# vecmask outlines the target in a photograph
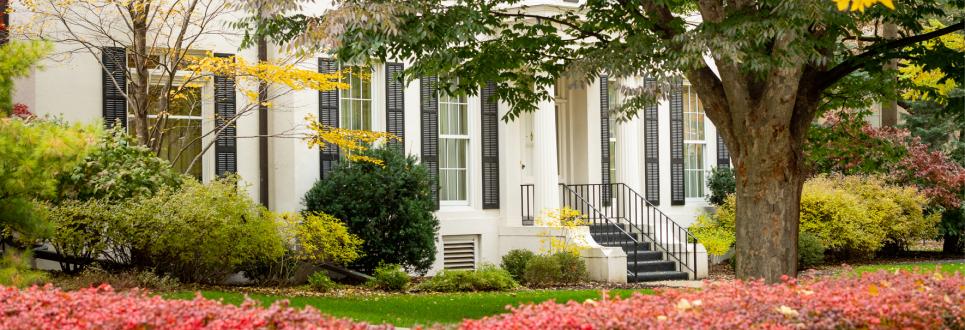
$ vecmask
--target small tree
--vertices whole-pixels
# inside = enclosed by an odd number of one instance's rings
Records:
[[[377,160],[382,164],[369,161],[353,161],[341,162],[332,171],[329,178],[317,182],[306,194],[303,201],[307,212],[322,212],[343,220],[351,232],[363,240],[362,248],[363,256],[353,264],[362,271],[370,273],[381,264],[397,264],[425,273],[435,260],[436,249],[435,242],[440,224],[433,214],[434,204],[429,192],[428,170],[412,156],[407,157],[394,149],[383,147],[360,152],[361,156]]]

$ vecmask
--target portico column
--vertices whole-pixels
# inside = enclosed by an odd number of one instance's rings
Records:
[[[534,144],[533,155],[534,167],[533,171],[535,182],[535,208],[537,218],[548,210],[560,208],[560,199],[557,146],[556,113],[555,100],[545,100],[538,103],[537,109],[533,114],[533,124]],[[554,95],[554,86],[545,87],[550,95]]]
[[[616,170],[616,174],[615,183],[623,183],[638,193],[642,193],[641,186],[641,173],[642,169],[639,158],[640,152],[640,116],[634,116],[631,120],[622,122],[617,122],[615,129],[616,148],[615,152]],[[623,94],[617,95],[617,101],[622,104],[624,99]],[[615,108],[618,105],[610,105]],[[624,83],[621,79],[620,83]]]

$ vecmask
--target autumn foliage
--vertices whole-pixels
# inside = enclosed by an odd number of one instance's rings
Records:
[[[311,307],[297,309],[288,307],[286,302],[279,302],[267,307],[261,307],[249,300],[240,306],[228,305],[199,297],[193,300],[166,300],[142,291],[116,292],[109,286],[104,285],[99,287],[67,292],[51,287],[35,287],[21,291],[14,288],[0,287],[0,308],[3,312],[0,322],[1,329],[204,329],[375,329],[384,328],[323,315]]]
[[[899,273],[882,272],[855,277],[847,276],[806,283],[786,278],[783,284],[767,285],[759,281],[745,282],[740,281],[709,283],[707,287],[698,291],[671,289],[660,291],[653,295],[636,294],[627,300],[619,298],[561,304],[551,302],[514,308],[511,313],[477,320],[467,320],[462,324],[461,329],[798,329],[960,329],[965,327],[965,278],[960,274],[953,275]]]

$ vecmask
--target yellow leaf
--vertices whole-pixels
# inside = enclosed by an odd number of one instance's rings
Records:
[[[870,284],[868,288],[869,294],[872,296],[876,296],[879,294],[879,290],[878,286],[874,284]]]

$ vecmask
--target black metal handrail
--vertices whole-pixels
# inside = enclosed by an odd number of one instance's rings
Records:
[[[640,261],[639,246],[645,242],[641,242],[640,238],[627,230],[617,221],[609,217],[606,213],[595,206],[574,190],[569,186],[564,184],[560,184],[562,198],[561,201],[562,206],[578,211],[589,221],[589,225],[598,227],[593,238],[597,243],[606,246],[612,246],[616,245],[622,248],[628,248],[627,260],[634,265],[633,269],[637,269],[638,264]],[[628,276],[635,276],[635,274],[628,269]]]
[[[520,186],[521,224],[524,226],[533,226],[535,218],[534,199],[535,198],[534,191],[535,186],[532,184],[523,184]]]
[[[598,207],[607,218],[625,222],[632,228],[646,236],[653,244],[655,248],[661,250],[681,267],[691,271],[696,278],[697,259],[697,239],[685,228],[678,224],[630,187],[622,183],[612,183],[610,184],[582,184],[566,185],[574,192]],[[689,258],[688,254],[693,254],[693,258]]]

